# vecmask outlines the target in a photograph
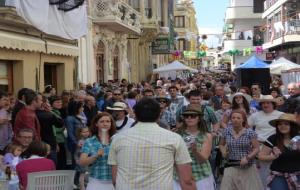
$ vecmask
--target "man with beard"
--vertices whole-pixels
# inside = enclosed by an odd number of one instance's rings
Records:
[[[117,131],[119,133],[128,129],[132,126],[135,121],[135,120],[126,115],[128,115],[127,109],[128,109],[127,105],[123,102],[115,102],[112,107],[107,107],[107,109],[111,111],[113,116],[115,119]]]

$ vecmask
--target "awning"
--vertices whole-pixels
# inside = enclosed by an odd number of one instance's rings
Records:
[[[17,50],[35,52],[41,52],[47,54],[51,54],[67,56],[79,56],[79,50],[78,46],[73,45],[46,39],[47,41],[47,49],[45,45],[46,42],[39,38],[28,35],[15,33],[12,32],[0,31],[0,48],[4,48]]]
[[[79,50],[78,46],[66,44],[64,44],[60,42],[56,42],[48,40],[47,41],[47,53],[50,54],[60,55],[69,56],[79,56]]]
[[[19,34],[10,32],[0,31],[0,47],[9,49],[20,50],[37,52],[41,52],[46,53],[45,42],[38,38],[32,37],[28,35]]]

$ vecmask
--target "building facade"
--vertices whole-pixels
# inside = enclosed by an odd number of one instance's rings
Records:
[[[109,80],[118,80],[125,79],[136,82],[151,78],[151,74],[154,67],[160,63],[166,60],[165,56],[156,55],[152,55],[152,42],[156,39],[160,32],[160,27],[168,26],[168,5],[170,0],[161,0],[157,1],[149,0],[88,0],[89,26],[89,33],[83,38],[79,40],[80,54],[78,68],[78,80],[85,83],[102,82],[106,82]]]
[[[201,59],[197,58],[197,56],[193,56],[193,55],[190,57],[184,56],[184,51],[191,52],[197,52],[199,49],[199,35],[196,18],[196,12],[192,2],[190,1],[184,0],[180,0],[182,1],[177,1],[175,8],[174,17],[174,23],[176,35],[176,50],[178,50],[182,52],[180,57],[183,62],[188,65],[195,68],[200,64]],[[198,54],[194,53],[192,53],[196,55]]]
[[[76,72],[75,68],[76,58],[78,55],[78,49],[76,41],[65,40],[58,37],[46,35],[27,23],[20,17],[18,16],[14,7],[6,7],[4,0],[0,1],[0,89],[15,94],[21,88],[25,87],[33,89],[37,91],[43,92],[45,85],[51,85],[57,89],[58,93],[62,92],[64,90],[69,90],[74,89],[74,81]]]
[[[265,42],[263,45],[264,49],[269,51],[271,60],[277,57],[284,57],[296,63],[300,63],[300,0],[266,0],[264,3],[264,12],[262,16],[265,21],[264,27],[263,29],[265,33]]]
[[[256,55],[265,61],[265,53],[256,54],[256,47],[260,47],[263,43],[264,37],[263,33],[260,29],[263,24],[262,16],[263,8],[263,0],[231,0],[229,6],[226,10],[223,47],[224,45],[224,53],[232,52],[231,61],[231,69],[233,69],[237,66],[249,59],[251,56]]]

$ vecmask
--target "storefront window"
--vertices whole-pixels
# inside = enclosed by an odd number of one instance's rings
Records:
[[[4,61],[0,61],[0,90],[2,90],[9,93],[12,93],[12,64],[9,62]]]

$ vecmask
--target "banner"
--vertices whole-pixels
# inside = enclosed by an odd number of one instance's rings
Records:
[[[87,12],[86,3],[82,1],[82,4],[66,4],[67,2],[64,4],[50,5],[49,0],[6,0],[5,6],[12,6],[16,8],[18,15],[22,17],[25,21],[33,26],[47,34],[58,36],[62,38],[73,40],[78,39],[83,36],[87,33]]]

